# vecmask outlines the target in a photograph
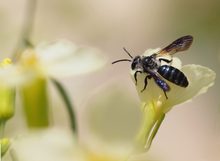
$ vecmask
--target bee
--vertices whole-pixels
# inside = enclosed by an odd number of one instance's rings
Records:
[[[184,51],[188,49],[191,45],[193,41],[193,37],[189,35],[181,37],[180,38],[174,41],[169,45],[162,49],[156,53],[152,53],[152,55],[148,56],[141,56],[139,55],[133,58],[131,54],[124,48],[123,47],[124,50],[131,59],[123,59],[117,60],[111,63],[114,64],[123,61],[127,61],[131,62],[131,69],[135,71],[134,76],[135,81],[137,86],[137,74],[140,73],[145,73],[147,74],[144,80],[144,86],[142,90],[140,91],[143,92],[146,88],[148,83],[148,79],[153,79],[156,84],[162,89],[165,95],[166,99],[168,99],[166,92],[170,91],[170,87],[166,81],[172,82],[174,84],[178,86],[186,88],[187,87],[189,83],[187,78],[182,71],[172,66],[171,67],[172,59],[172,55],[178,52]],[[169,59],[165,57],[163,57],[167,55],[171,56],[171,59]],[[162,65],[162,61],[166,63],[166,65]]]

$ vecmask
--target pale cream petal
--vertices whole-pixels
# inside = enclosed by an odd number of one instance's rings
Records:
[[[211,87],[214,83],[214,81],[216,76],[215,72],[210,69],[209,68],[198,65],[195,65],[194,64],[190,65],[183,66],[183,68],[181,69],[188,79],[189,83],[189,85],[187,88],[183,88],[178,86],[171,83],[170,84],[171,89],[170,92],[167,93],[168,97],[168,101],[167,99],[163,104],[164,112],[166,112],[170,110],[173,106],[190,100],[194,97],[201,94],[206,92],[210,86]]]
[[[129,145],[118,143],[109,143],[111,142],[105,143],[100,143],[100,142],[96,140],[93,144],[93,147],[86,148],[87,152],[88,150],[87,157],[88,158],[86,161],[121,161],[126,160],[128,159],[130,155],[132,150],[131,145]]]
[[[50,76],[57,77],[64,76],[77,75],[84,74],[95,71],[101,68],[106,64],[107,60],[107,58],[99,51],[95,49],[89,48],[83,48],[79,49],[67,59],[58,62],[53,64],[50,64],[47,69]]]
[[[75,154],[77,153],[76,142],[74,142],[73,138],[70,132],[66,132],[65,130],[61,129],[57,129],[53,128],[55,129],[50,129],[39,131],[33,131],[29,133],[19,137],[14,140],[12,144],[12,147],[15,152],[18,159],[18,160],[27,161],[83,161],[81,160],[75,159]]]
[[[55,77],[66,76],[83,74],[94,71],[104,66],[107,61],[107,58],[98,50],[93,48],[85,47],[77,47],[72,43],[68,41],[62,41],[53,43],[48,46],[46,44],[42,45],[37,48],[37,52],[40,57],[41,64],[42,64],[47,72],[50,76]]]
[[[137,77],[137,83],[136,88],[139,96],[141,100],[141,102],[158,101],[156,100],[163,99],[164,101],[165,97],[163,91],[158,87],[160,86],[157,86],[153,79],[152,77],[152,79],[148,79],[148,83],[146,88],[142,93],[141,91],[143,90],[144,86],[144,80],[147,74],[145,73],[139,74],[138,72]],[[135,85],[134,72],[136,71],[131,71],[131,76],[134,83]]]
[[[10,65],[5,68],[0,68],[0,85],[5,86],[13,87],[18,86],[24,84],[26,84],[32,80],[36,77],[36,74],[31,71],[33,70],[25,70],[19,66],[15,65]]]
[[[78,48],[75,44],[70,41],[66,40],[56,40],[58,41],[46,42],[40,43],[36,48],[36,53],[38,57],[40,60],[41,61],[46,64],[53,64],[62,61],[71,57]]]

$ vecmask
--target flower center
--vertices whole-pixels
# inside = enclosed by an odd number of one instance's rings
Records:
[[[2,68],[7,66],[11,64],[12,64],[12,60],[10,58],[6,58],[1,61],[3,62],[0,62],[0,67],[2,67]]]
[[[20,63],[24,70],[28,71],[32,71],[32,72],[37,74],[39,77],[40,75],[40,77],[45,75],[45,71],[36,52],[34,49],[28,49],[24,51],[21,56],[19,63]]]
[[[32,49],[28,49],[24,51],[21,58],[21,63],[25,66],[34,66],[38,63],[38,59],[36,54],[34,50]]]

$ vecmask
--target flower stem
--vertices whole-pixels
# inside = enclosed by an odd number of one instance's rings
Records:
[[[0,161],[2,161],[2,154],[1,156],[2,152],[2,145],[0,145]]]
[[[15,149],[11,148],[9,152],[11,160],[14,161],[18,161],[18,159],[17,155],[15,151]]]
[[[48,127],[50,122],[49,119],[49,106],[47,88],[47,80],[43,78],[36,78],[33,82],[24,86],[20,89],[23,105],[25,113],[26,121],[29,128],[44,128]]]
[[[146,143],[145,148],[147,151],[150,149],[152,142],[157,133],[158,130],[161,124],[165,117],[165,114],[161,114],[163,115],[159,116],[158,120],[157,120],[152,129]]]
[[[30,39],[30,35],[31,35],[33,29],[33,25],[36,9],[37,4],[37,0],[27,0],[26,9],[25,15],[26,17],[24,21],[23,28],[21,32],[21,36],[14,50],[12,57],[13,61],[15,61],[20,57],[21,51],[25,48],[29,46],[34,46],[31,43]]]
[[[156,110],[155,106],[153,103],[149,103],[149,104],[146,105],[146,104],[142,106],[143,114],[144,114],[142,124],[139,133],[137,137],[138,150],[142,152],[144,151],[148,151],[149,150],[153,140],[163,120],[165,116],[165,114],[161,112],[157,111]]]
[[[71,102],[65,89],[62,85],[62,84],[57,81],[58,80],[52,79],[51,79],[54,84],[59,92],[66,106],[65,106],[67,110],[69,117],[72,130],[74,134],[77,134],[77,128],[75,115],[74,108]]]
[[[1,140],[4,136],[5,125],[5,121],[3,120],[1,121],[0,122],[0,138]]]

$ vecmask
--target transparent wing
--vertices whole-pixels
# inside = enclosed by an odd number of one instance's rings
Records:
[[[193,41],[193,37],[189,35],[185,36],[184,36],[174,41],[169,45],[162,49],[158,54],[158,56],[161,56],[165,54],[173,55],[174,54],[177,52],[179,52],[187,50],[191,45]]]

